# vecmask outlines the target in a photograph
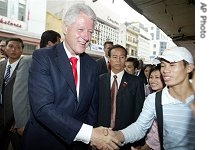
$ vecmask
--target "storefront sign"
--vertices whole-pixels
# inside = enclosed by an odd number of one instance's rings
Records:
[[[4,18],[0,18],[0,23],[3,24],[16,27],[21,28],[22,28],[22,25],[12,21],[8,20],[4,20]]]

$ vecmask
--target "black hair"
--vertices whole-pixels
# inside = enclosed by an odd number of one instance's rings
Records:
[[[163,85],[164,88],[166,85],[164,81],[163,77],[161,73],[161,65],[159,64],[155,65],[152,65],[151,70],[149,74],[149,79],[151,74],[151,73],[155,71],[159,71],[160,73],[160,79]]]
[[[117,44],[115,45],[114,45],[110,48],[108,52],[108,56],[111,57],[111,52],[113,49],[120,48],[124,50],[125,52],[125,57],[127,57],[127,50],[121,45]]]
[[[52,41],[50,42],[55,43],[57,42],[57,38],[61,38],[61,36],[58,32],[51,30],[46,30],[46,31],[42,33],[40,43],[40,48],[46,47],[46,46],[48,43],[48,41]]]
[[[6,40],[6,45],[11,41],[16,41],[21,43],[21,46],[23,50],[24,46],[23,42],[21,38],[10,38]]]
[[[114,45],[113,44],[113,42],[111,41],[106,41],[103,46],[107,45],[108,44]]]
[[[137,58],[129,57],[128,57],[126,61],[129,62],[133,62],[134,68],[134,69],[138,68],[139,64],[139,62]]]

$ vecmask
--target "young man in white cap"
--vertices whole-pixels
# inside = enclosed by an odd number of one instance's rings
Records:
[[[163,146],[165,150],[178,150],[190,150],[195,149],[195,119],[192,111],[190,107],[191,103],[194,102],[194,93],[193,89],[189,80],[190,75],[194,69],[194,65],[193,58],[190,52],[186,48],[182,47],[175,47],[170,49],[166,49],[159,57],[161,64],[161,72],[163,76],[166,86],[162,91],[162,95],[161,102],[163,113]],[[138,118],[136,122],[124,129],[116,132],[119,140],[125,144],[134,142],[144,137],[151,125],[153,121],[156,117],[155,99],[156,93],[152,93],[146,99],[141,113]]]

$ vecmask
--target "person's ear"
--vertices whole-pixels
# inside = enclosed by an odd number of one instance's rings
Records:
[[[187,64],[187,72],[189,73],[193,71],[194,67],[194,65],[193,64],[189,64],[188,66]]]
[[[52,46],[55,44],[50,41],[48,41],[47,47]]]

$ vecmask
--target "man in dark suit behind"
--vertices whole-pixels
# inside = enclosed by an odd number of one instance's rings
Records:
[[[103,47],[104,52],[104,56],[96,60],[99,66],[99,74],[101,74],[106,73],[110,71],[108,59],[108,53],[109,49],[113,46],[113,42],[111,41],[106,41],[104,44],[104,49]]]
[[[115,125],[113,129],[114,130],[120,130],[134,122],[135,122],[142,109],[145,98],[144,88],[144,84],[142,80],[138,77],[134,75],[128,74],[125,70],[124,72],[126,58],[127,56],[127,51],[123,46],[119,45],[115,45],[109,50],[108,55],[109,60],[111,67],[111,72],[100,75],[99,94],[99,107],[98,124],[99,126],[103,126],[110,127],[111,113],[111,91],[110,91],[113,80],[113,75],[117,75],[118,87],[116,106]],[[121,148],[121,149],[126,150],[130,150],[131,146],[132,145],[126,145]]]
[[[13,149],[16,150],[19,144],[19,135],[16,133],[14,124],[15,124],[13,109],[13,103],[12,99],[13,93],[13,86],[15,81],[16,75],[16,71],[18,67],[20,59],[21,59],[21,55],[23,51],[24,46],[23,41],[19,38],[9,38],[11,39],[6,40],[6,52],[8,57],[9,58],[5,60],[0,62],[0,149],[3,150],[7,150],[10,142],[11,142]],[[10,71],[9,79],[10,80],[6,81],[6,74],[8,66],[11,66]]]
[[[31,107],[31,115],[26,125],[22,139],[21,150],[84,150],[88,148],[88,144],[94,145],[98,148],[116,149],[120,143],[116,139],[105,133],[108,129],[103,127],[93,128],[96,124],[98,111],[98,82],[99,78],[98,73],[98,66],[96,63],[85,51],[90,42],[96,20],[96,15],[90,7],[82,3],[72,5],[67,11],[63,19],[62,29],[64,34],[65,39],[62,43],[46,48],[36,50],[33,54],[31,67],[29,73],[29,99]],[[77,73],[73,72],[71,58],[77,59]]]

